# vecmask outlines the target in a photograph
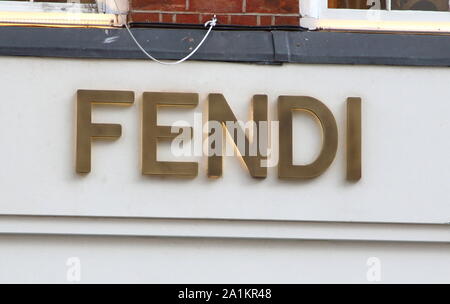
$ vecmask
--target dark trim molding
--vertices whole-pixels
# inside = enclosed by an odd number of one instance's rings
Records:
[[[265,64],[300,63],[309,64],[348,64],[371,65],[421,66],[450,66],[450,35],[440,35],[391,34],[359,33],[318,32],[283,30],[214,30],[202,48],[193,56],[192,60],[256,63]],[[125,29],[93,29],[59,28],[7,27],[0,27],[0,56],[24,56],[111,59],[144,59],[145,57],[136,46]],[[134,28],[133,32],[144,47],[156,57],[165,60],[183,58],[203,37],[205,30],[193,28]]]

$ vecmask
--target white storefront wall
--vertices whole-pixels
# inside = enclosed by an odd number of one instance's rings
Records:
[[[448,88],[450,70],[446,68],[291,64],[280,66],[194,62],[169,67],[139,60],[90,60],[2,57],[0,117],[0,185],[2,194],[0,212],[0,281],[34,282],[69,282],[71,267],[80,264],[82,282],[374,282],[373,267],[380,271],[380,282],[450,282],[450,190],[450,141],[450,92]],[[192,110],[162,110],[159,123],[166,124],[179,120],[193,122],[194,113],[205,113],[208,93],[222,93],[239,119],[248,119],[252,95],[267,94],[269,98],[269,118],[275,120],[278,95],[298,95],[316,97],[328,106],[336,118],[339,134],[339,148],[333,164],[321,177],[307,181],[278,180],[276,168],[270,168],[266,180],[253,179],[236,158],[225,158],[223,178],[211,180],[206,177],[206,158],[188,158],[199,161],[199,177],[188,180],[142,176],[140,168],[142,92],[188,92],[201,94],[199,106]],[[75,173],[75,141],[76,93],[78,89],[135,91],[136,100],[132,107],[95,107],[93,118],[97,123],[121,123],[123,136],[116,142],[93,142],[92,172],[85,177]],[[345,180],[346,97],[362,97],[363,177],[358,183],[350,183]],[[296,163],[307,163],[315,158],[321,143],[319,128],[308,115],[297,115],[294,122]],[[168,146],[161,145],[161,160],[169,159]]]

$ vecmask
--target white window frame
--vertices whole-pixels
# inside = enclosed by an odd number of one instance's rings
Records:
[[[304,27],[313,30],[321,29],[328,30],[339,30],[388,31],[425,32],[445,32],[450,33],[450,12],[411,11],[405,10],[391,10],[391,0],[387,0],[387,4],[388,10],[369,10],[347,9],[329,9],[327,0],[300,0],[300,13],[302,17],[300,23]]]
[[[98,13],[97,4],[64,3],[41,2],[25,1],[0,1],[0,11],[3,12],[56,12],[79,13]]]
[[[27,25],[50,26],[108,27],[119,26],[125,22],[128,11],[128,0],[96,0],[96,4],[79,4],[77,0],[67,3],[37,2],[29,1],[0,1],[0,25]]]

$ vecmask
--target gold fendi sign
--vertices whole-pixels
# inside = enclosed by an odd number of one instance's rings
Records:
[[[278,172],[279,178],[307,179],[319,176],[330,166],[336,154],[338,143],[338,131],[335,118],[327,106],[315,98],[303,96],[279,96],[278,101],[278,129],[279,147]],[[208,94],[208,146],[215,153],[208,153],[208,166],[207,173],[209,177],[220,177],[222,173],[222,150],[223,133],[230,135],[235,147],[252,177],[263,178],[267,177],[268,123],[268,99],[266,95],[254,95],[251,105],[253,132],[247,132],[239,122],[222,94]],[[174,132],[172,126],[161,126],[157,124],[157,111],[159,107],[197,107],[199,100],[198,93],[171,93],[145,92],[143,96],[142,127],[142,175],[196,177],[198,173],[198,162],[179,162],[157,161],[157,146],[159,141],[173,140],[182,134]],[[88,174],[91,170],[91,140],[102,139],[114,140],[121,137],[121,124],[92,123],[92,106],[97,104],[117,106],[133,106],[135,98],[132,91],[123,91],[78,90],[77,95],[77,130],[76,153],[76,172]],[[314,162],[306,165],[293,165],[293,131],[292,124],[294,111],[305,111],[318,120],[322,131],[322,148],[319,155]],[[347,180],[356,181],[361,178],[361,98],[347,98],[347,121],[346,138],[347,160]],[[226,132],[213,131],[210,125],[214,124]],[[192,127],[184,127],[188,132],[192,135]]]

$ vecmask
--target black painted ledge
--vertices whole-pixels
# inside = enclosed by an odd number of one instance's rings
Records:
[[[322,32],[282,30],[213,30],[205,43],[190,60],[256,63],[265,64],[301,63],[310,64],[347,64],[370,65],[420,66],[450,66],[450,35],[440,35],[390,34]],[[125,29],[40,28],[26,27],[0,27],[0,56],[23,56],[110,59],[146,59],[145,55],[136,46]],[[168,60],[179,59],[187,55],[204,36],[206,30],[193,28],[133,28],[133,32],[145,49],[159,59]]]

